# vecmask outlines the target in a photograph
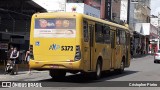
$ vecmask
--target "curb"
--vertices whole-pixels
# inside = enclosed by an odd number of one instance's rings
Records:
[[[151,55],[149,54],[143,54],[141,55],[133,55],[133,58],[140,58],[145,57]]]

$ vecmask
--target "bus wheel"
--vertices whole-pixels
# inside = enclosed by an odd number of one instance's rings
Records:
[[[96,67],[96,73],[95,71],[94,77],[95,79],[99,79],[101,76],[102,69],[102,65],[100,61],[98,60]]]
[[[66,72],[61,70],[50,70],[49,73],[52,78],[57,80],[60,79],[64,78],[66,74]]]
[[[122,73],[124,72],[125,64],[124,66],[124,61],[122,59],[121,63],[120,68],[116,71],[121,74]]]

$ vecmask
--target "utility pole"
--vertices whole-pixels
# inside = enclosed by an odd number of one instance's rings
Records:
[[[128,0],[128,4],[127,17],[127,23],[129,26],[129,22],[130,12],[130,0]]]

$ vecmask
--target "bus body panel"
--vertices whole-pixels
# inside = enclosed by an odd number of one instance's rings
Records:
[[[64,55],[69,56],[74,56],[75,54],[75,45],[76,47],[75,42],[76,39],[74,38],[70,39],[62,38],[57,39],[59,38],[46,38],[48,39],[44,38],[35,38],[34,41],[35,42],[34,51],[35,53],[33,54],[38,55],[42,55],[43,57],[52,56],[52,57],[54,56],[66,56]],[[39,45],[36,45],[36,43],[39,43]],[[40,58],[38,57],[34,57],[38,59]],[[73,60],[75,59],[73,58],[69,58]],[[47,59],[50,60],[52,59]],[[55,58],[57,57],[53,57]],[[42,59],[41,57],[40,59]]]

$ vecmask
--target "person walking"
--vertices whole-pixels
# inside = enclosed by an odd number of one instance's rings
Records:
[[[5,74],[7,74],[8,73],[6,67],[7,67],[7,63],[10,63],[11,61],[10,57],[12,50],[13,52],[13,47],[11,45],[10,48],[7,52],[7,56],[5,61],[4,62]]]
[[[13,52],[13,47],[11,45],[10,48],[7,52],[7,57],[5,61],[5,67],[7,63],[9,60],[10,62],[10,57],[12,50]]]
[[[7,53],[7,60],[10,60],[10,56],[14,48],[11,46]]]
[[[16,47],[15,47],[11,53],[10,58],[10,59],[14,61],[16,68],[16,74],[18,74],[18,63],[19,59],[18,61],[19,56],[19,52]]]
[[[30,55],[30,48],[27,52],[26,50],[25,61],[27,62],[29,71],[28,74],[31,74],[31,70],[29,65]]]

